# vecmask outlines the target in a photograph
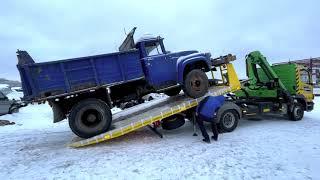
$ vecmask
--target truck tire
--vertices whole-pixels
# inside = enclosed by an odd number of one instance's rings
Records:
[[[9,114],[16,113],[20,112],[19,111],[19,108],[17,107],[14,108],[9,111]]]
[[[111,125],[112,117],[111,111],[108,105],[104,102],[98,99],[90,98],[91,99],[86,99],[81,101],[72,108],[68,118],[69,120],[69,125],[72,131],[78,136],[84,138],[89,138],[107,131]]]
[[[193,98],[198,98],[204,95],[208,92],[208,86],[209,84],[207,75],[202,71],[198,69],[194,69],[187,74],[185,79],[183,89],[186,95]]]
[[[165,91],[164,93],[169,96],[175,96],[179,94],[181,90],[181,87],[174,87],[176,88],[172,88],[170,89]]]
[[[292,112],[288,112],[289,119],[293,121],[298,121],[302,119],[304,115],[304,112],[302,104],[298,103],[297,103],[295,104],[294,105],[293,110]]]
[[[185,120],[183,115],[177,114],[175,115],[174,115],[170,117],[163,119],[161,125],[163,129],[167,130],[171,130],[176,129],[184,125],[185,124]]]
[[[239,117],[236,111],[234,110],[229,109],[222,113],[222,115],[220,117],[218,125],[220,131],[223,132],[231,132],[237,127],[239,119]]]
[[[15,105],[11,107],[10,108],[8,113],[10,114],[14,113],[18,113],[19,111],[19,107]]]

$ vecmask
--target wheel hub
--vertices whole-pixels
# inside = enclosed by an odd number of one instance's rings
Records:
[[[302,109],[300,108],[296,108],[295,110],[295,114],[296,118],[300,118],[302,115]]]
[[[193,80],[192,78],[191,85],[192,89],[197,90],[195,91],[200,91],[201,89],[201,79],[196,77],[195,76]]]
[[[92,114],[89,114],[87,117],[87,121],[92,123],[95,122],[97,118],[96,115]]]
[[[101,122],[101,118],[102,118],[98,111],[91,109],[90,109],[86,111],[82,114],[81,120],[83,124],[87,127],[94,127],[100,123]]]
[[[229,112],[225,114],[223,118],[223,122],[224,126],[228,127],[226,128],[231,128],[233,126],[235,119],[234,115],[231,113]]]

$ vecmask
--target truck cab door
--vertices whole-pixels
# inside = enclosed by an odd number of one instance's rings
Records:
[[[176,85],[176,61],[173,61],[169,53],[168,55],[164,48],[163,44],[158,41],[153,41],[155,42],[146,42],[145,45],[145,50],[147,55],[146,57],[142,59],[146,75],[146,80],[147,78],[148,83],[157,89],[160,89],[168,87],[174,85]]]

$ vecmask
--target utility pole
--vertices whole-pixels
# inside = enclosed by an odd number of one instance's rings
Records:
[[[313,65],[313,59],[311,56],[309,62],[309,67],[311,74],[311,78],[312,82],[311,82],[313,85],[313,79],[312,81],[313,73],[313,67],[312,69]]]

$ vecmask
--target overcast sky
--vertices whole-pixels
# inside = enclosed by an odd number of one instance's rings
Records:
[[[8,0],[1,1],[0,12],[0,77],[16,80],[20,78],[16,66],[17,61],[15,53],[17,49],[27,50],[32,57],[39,62],[98,54],[116,51],[124,38],[124,29],[128,32],[134,26],[138,27],[135,38],[147,33],[161,36],[165,38],[166,49],[171,51],[186,50],[198,50],[204,52],[211,52],[214,57],[230,53],[237,55],[236,69],[241,77],[245,76],[244,56],[251,51],[259,50],[272,62],[283,60],[307,58],[320,56],[320,14],[319,10],[320,1],[314,0],[295,1],[291,0],[240,1],[224,0],[216,1],[212,0],[204,1],[200,0],[194,1],[183,0],[179,1],[168,0],[164,1],[149,0],[133,1],[104,1],[100,0],[74,1],[57,0],[53,1],[20,1]]]

